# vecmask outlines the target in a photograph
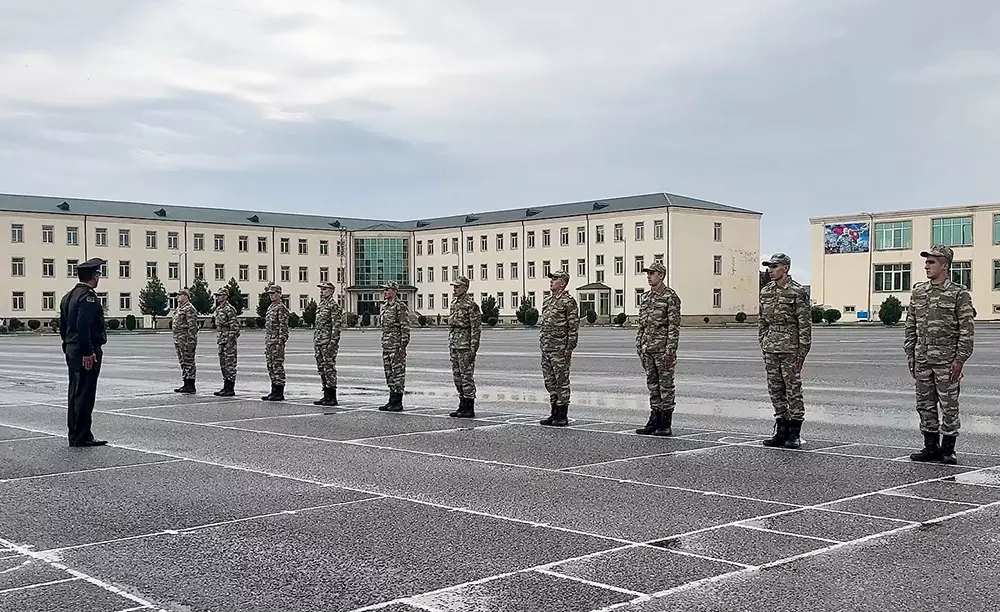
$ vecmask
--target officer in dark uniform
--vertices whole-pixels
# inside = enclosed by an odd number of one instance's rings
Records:
[[[103,311],[95,291],[100,277],[100,266],[107,264],[106,260],[95,258],[77,265],[79,283],[62,298],[60,306],[60,335],[69,373],[68,410],[67,420],[69,445],[75,447],[103,446],[108,442],[95,439],[91,431],[92,415],[103,353],[102,347],[107,341],[107,337]]]

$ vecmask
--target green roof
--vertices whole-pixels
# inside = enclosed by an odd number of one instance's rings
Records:
[[[8,194],[0,194],[0,211],[35,213],[54,215],[82,215],[143,220],[161,220],[183,222],[320,230],[381,230],[406,231],[477,226],[531,220],[556,219],[598,213],[629,212],[668,207],[748,214],[761,216],[758,212],[673,194],[657,193],[580,202],[401,221],[258,211],[84,199]]]

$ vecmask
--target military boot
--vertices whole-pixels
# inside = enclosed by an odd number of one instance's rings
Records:
[[[336,386],[330,388],[330,398],[326,405],[331,406],[338,406],[339,404],[337,398],[337,390]]]
[[[459,408],[457,411],[450,413],[449,417],[462,418],[475,418],[474,406],[475,398],[461,398]]]
[[[555,417],[550,425],[558,427],[563,427],[568,426],[569,422],[568,417],[568,404],[557,404]]]
[[[384,407],[384,411],[395,412],[399,412],[403,411],[402,398],[403,400],[403,392],[391,392],[389,403]]]
[[[552,426],[555,420],[557,419],[558,409],[555,398],[550,398],[550,414],[548,418],[540,420],[539,423],[544,426]]]
[[[267,395],[260,398],[265,401],[284,401],[284,395],[283,393],[284,385],[277,385],[272,383],[271,388],[271,392]]]
[[[941,456],[940,460],[942,464],[953,465],[957,465],[957,459],[955,453],[955,445],[957,441],[957,436],[942,435],[941,440],[941,445],[940,450]]]
[[[635,430],[635,434],[646,435],[650,435],[655,432],[659,418],[659,412],[651,409],[649,418],[645,426],[642,427]]]
[[[672,436],[672,422],[673,410],[659,412],[660,417],[657,422],[654,434],[656,436]]]
[[[214,395],[222,397],[230,397],[235,396],[234,387],[235,381],[231,380],[227,380],[223,382],[223,387],[221,390],[214,392]]]
[[[910,460],[918,462],[936,462],[942,460],[942,454],[939,442],[939,433],[923,432],[924,446],[920,451],[910,455]]]
[[[772,438],[764,440],[762,444],[767,447],[779,447],[783,446],[787,438],[787,433],[788,421],[782,417],[775,420],[774,434]]]
[[[803,422],[802,420],[789,420],[786,438],[784,445],[785,448],[794,449],[799,449],[801,446],[801,440],[800,435]]]
[[[317,400],[313,402],[313,405],[322,406],[329,405],[328,403],[330,399],[330,389],[324,386],[323,391],[323,395],[322,399]]]
[[[179,393],[188,394],[192,394],[196,392],[195,383],[195,379],[184,379],[181,387],[174,389],[175,392]]]

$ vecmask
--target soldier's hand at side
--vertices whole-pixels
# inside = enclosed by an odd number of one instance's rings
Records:
[[[83,365],[84,369],[88,370],[92,369],[97,360],[96,354],[90,355],[83,357]]]
[[[912,377],[915,379],[915,362],[913,358],[909,358],[908,361],[908,369]]]
[[[962,378],[963,374],[963,370],[964,364],[960,361],[956,360],[952,362],[950,369],[951,377],[952,382],[956,381]]]
[[[803,368],[805,359],[803,358],[798,358],[796,362],[796,372],[800,374]]]
[[[676,364],[676,355],[666,354],[664,357],[664,367],[668,370],[673,370]]]

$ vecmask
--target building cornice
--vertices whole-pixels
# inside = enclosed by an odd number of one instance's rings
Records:
[[[971,205],[900,210],[876,212],[871,213],[872,218],[877,221],[882,220],[899,220],[903,218],[938,216],[961,214],[971,214],[982,212],[1000,211],[1000,203],[985,203]],[[845,223],[864,221],[869,220],[869,214],[862,212],[850,214],[809,218],[810,224]]]

